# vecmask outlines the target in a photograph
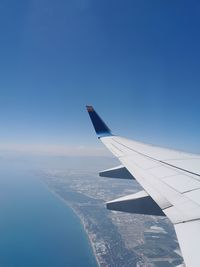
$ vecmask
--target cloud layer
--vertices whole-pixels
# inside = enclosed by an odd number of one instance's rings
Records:
[[[3,143],[5,144],[0,144],[0,154],[10,154],[29,155],[60,156],[108,156],[110,155],[108,151],[102,146],[103,147],[91,146],[76,146],[58,145],[54,145],[48,144],[50,145],[42,144],[15,144],[17,143],[11,144],[7,144]]]

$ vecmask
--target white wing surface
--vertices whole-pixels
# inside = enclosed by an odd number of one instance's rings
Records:
[[[149,212],[143,211],[147,214],[153,214],[156,204],[160,209],[160,214],[158,211],[157,215],[165,214],[170,219],[174,226],[186,265],[188,267],[200,267],[199,245],[200,233],[200,156],[198,155],[181,152],[154,146],[126,139],[112,134],[110,130],[94,110],[92,106],[86,106],[97,134],[99,138],[110,151],[118,158],[121,163],[138,182],[144,189],[144,193],[138,197],[136,196],[127,198],[130,204],[133,208],[127,210],[133,210],[138,213],[142,213],[142,209],[138,212],[138,203],[140,200],[144,203],[149,203]],[[120,203],[120,210],[123,210],[122,207],[124,199],[122,197],[122,202],[118,201],[114,202],[116,211],[116,203]],[[114,203],[111,201],[108,206]],[[146,207],[146,204],[140,207]],[[133,207],[137,204],[137,208]]]

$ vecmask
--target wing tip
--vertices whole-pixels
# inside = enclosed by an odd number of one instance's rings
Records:
[[[93,112],[94,110],[93,106],[91,105],[86,105],[86,108],[88,112]]]
[[[99,139],[101,137],[110,136],[112,135],[111,131],[105,123],[97,113],[94,109],[92,105],[86,105],[86,108],[88,112],[93,125],[97,135],[98,135]]]

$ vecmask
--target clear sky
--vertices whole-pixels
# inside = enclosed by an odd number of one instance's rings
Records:
[[[156,144],[200,153],[200,126],[199,122],[200,108],[200,1],[169,0],[165,1],[155,0],[129,0],[125,1],[113,0],[17,0],[2,0],[0,4],[0,137],[1,149],[11,148],[18,149],[22,147],[28,150],[46,149],[64,153],[65,148],[70,147],[69,151],[93,153],[102,153],[85,109],[85,104],[92,104],[114,132],[124,136]]]

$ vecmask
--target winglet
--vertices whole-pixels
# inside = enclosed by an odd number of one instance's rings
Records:
[[[86,106],[88,112],[91,120],[95,129],[96,132],[99,138],[106,136],[108,136],[112,135],[111,131],[108,127],[96,112],[93,107],[94,106]]]

